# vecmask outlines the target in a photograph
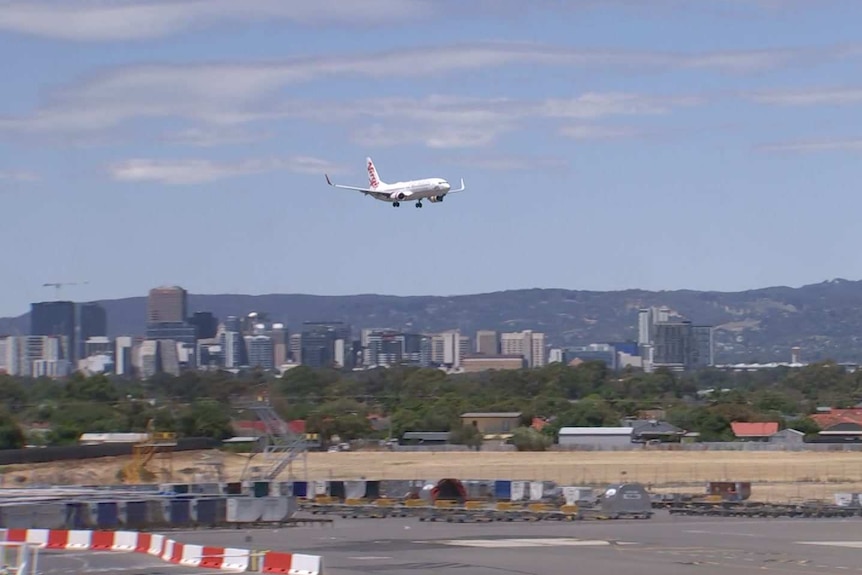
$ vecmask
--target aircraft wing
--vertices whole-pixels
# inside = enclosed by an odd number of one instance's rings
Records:
[[[334,187],[351,190],[360,191],[366,194],[369,194],[375,197],[384,198],[388,198],[390,194],[369,188],[341,185],[332,183],[329,177],[325,173],[326,180],[329,185]]]

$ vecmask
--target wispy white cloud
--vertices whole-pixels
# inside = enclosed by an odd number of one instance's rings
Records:
[[[527,102],[501,98],[469,98],[435,95],[420,99],[394,98],[329,102],[293,100],[283,101],[277,97],[283,86],[328,74],[384,76],[407,76],[489,65],[501,65],[513,58],[563,58],[557,62],[562,65],[569,59],[592,58],[579,53],[533,47],[496,45],[410,51],[355,58],[304,59],[272,64],[171,66],[163,65],[137,66],[106,71],[55,91],[43,106],[27,116],[0,118],[0,131],[70,137],[109,131],[138,119],[166,119],[190,121],[194,127],[173,136],[171,140],[199,146],[240,143],[250,135],[241,128],[248,123],[299,118],[314,121],[370,121],[370,125],[354,128],[354,140],[381,146],[420,141],[437,148],[482,146],[510,131],[524,118],[593,119],[616,115],[663,114],[676,107],[695,105],[702,100],[692,97],[659,97],[622,93],[586,93],[576,97]]]
[[[778,143],[761,145],[757,149],[761,151],[770,152],[796,152],[800,153],[811,152],[836,151],[843,151],[862,152],[862,139],[834,139],[830,140],[814,140]]]
[[[365,145],[387,146],[420,143],[432,148],[457,148],[486,146],[505,134],[517,129],[526,123],[542,120],[556,122],[574,119],[581,120],[595,120],[617,116],[633,116],[667,114],[677,107],[692,106],[702,102],[701,98],[685,97],[658,97],[639,94],[617,93],[588,93],[574,98],[531,101],[508,99],[484,99],[435,96],[419,99],[381,99],[347,105],[326,103],[311,111],[301,106],[296,106],[318,119],[372,118],[375,123],[354,133],[354,140]],[[609,137],[614,128],[595,125],[587,126],[565,126],[560,130],[567,136],[585,138]]]
[[[253,131],[232,128],[206,127],[194,127],[170,133],[164,135],[164,140],[170,143],[199,147],[210,147],[251,143],[262,141],[272,136],[271,132]]]
[[[781,10],[796,13],[813,6],[811,0],[697,0],[654,0],[647,5],[641,0],[575,0],[565,3],[554,0],[404,0],[366,0],[362,2],[339,0],[127,0],[120,2],[109,0],[0,0],[0,30],[48,38],[84,42],[105,42],[153,39],[230,23],[280,22],[314,25],[372,26],[410,22],[439,21],[449,18],[518,18],[526,12],[545,11],[564,13],[605,8],[612,3],[638,14],[653,14],[658,10],[678,12],[682,10],[749,17],[758,12],[770,16]],[[818,8],[828,0],[818,0]]]
[[[569,167],[569,162],[561,158],[544,156],[510,155],[462,155],[443,160],[447,163],[477,169],[493,171],[528,171],[542,169],[560,170]]]
[[[303,174],[340,173],[340,168],[324,160],[311,157],[298,156],[286,159],[251,159],[233,163],[221,163],[200,159],[172,160],[132,159],[120,162],[109,167],[108,172],[115,180],[125,182],[153,182],[172,185],[184,185],[204,183],[235,177],[282,170]]]
[[[614,140],[634,137],[643,133],[639,130],[630,126],[614,126],[590,124],[579,124],[575,125],[568,125],[561,128],[559,133],[577,140]]]
[[[38,181],[39,177],[35,173],[24,171],[8,171],[0,170],[0,181],[30,182]]]
[[[758,103],[770,105],[793,106],[837,105],[862,103],[862,88],[817,88],[804,90],[780,90],[756,92],[748,95],[748,99]]]
[[[430,0],[365,0],[361,2],[338,0],[185,0],[127,0],[120,2],[108,0],[6,0],[0,3],[0,29],[37,36],[78,41],[114,41],[147,39],[171,35],[188,29],[201,29],[226,22],[285,21],[303,24],[349,24],[353,26],[362,26],[400,22],[430,17],[436,9]]]
[[[177,65],[140,65],[110,69],[56,89],[42,106],[28,115],[0,118],[0,130],[53,134],[107,130],[136,118],[185,118],[205,123],[228,125],[271,118],[274,99],[288,85],[329,78],[419,78],[432,81],[446,74],[514,65],[544,66],[561,68],[584,67],[637,71],[670,68],[692,68],[731,71],[746,71],[781,65],[792,61],[799,51],[789,50],[697,54],[577,49],[533,44],[501,43],[437,47],[425,47],[359,56],[301,58],[276,62],[231,64],[225,63]],[[578,103],[579,110],[587,109],[589,101]]]

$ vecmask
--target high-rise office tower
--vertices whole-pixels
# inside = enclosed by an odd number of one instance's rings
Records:
[[[76,334],[76,314],[74,302],[69,301],[38,302],[31,304],[30,329],[30,335],[41,336],[57,336],[61,338],[61,352],[60,359],[70,360],[74,365],[78,358],[78,354]]]
[[[196,335],[196,339],[211,339],[217,337],[218,325],[218,319],[210,312],[195,312],[188,320],[189,324],[195,327]]]
[[[149,291],[148,301],[147,318],[147,323],[177,323],[187,321],[188,296],[186,290],[177,286],[161,286],[163,287],[154,288]]]
[[[86,346],[86,342],[91,338],[102,338],[107,337],[107,313],[104,307],[96,303],[86,303],[78,306],[78,329],[76,333],[76,339],[78,343],[78,359],[87,357]]]
[[[273,323],[270,330],[270,334],[272,338],[273,350],[273,357],[274,367],[279,367],[288,362],[290,351],[288,337],[288,331],[284,323]]]

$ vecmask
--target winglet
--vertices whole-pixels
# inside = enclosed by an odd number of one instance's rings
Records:
[[[333,185],[329,177],[328,178],[328,174],[325,174],[325,176],[327,183],[331,186]]]
[[[464,191],[465,189],[464,179],[462,178],[461,177],[460,184],[461,182],[461,186],[459,189],[455,190],[450,190],[449,194],[450,193],[452,193]]]

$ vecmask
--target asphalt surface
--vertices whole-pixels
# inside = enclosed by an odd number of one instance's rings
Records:
[[[39,556],[37,568],[39,573],[43,575],[78,575],[103,574],[108,575],[112,573],[127,575],[199,575],[203,572],[217,573],[218,571],[171,564],[143,554],[119,552],[79,552],[75,551],[51,552],[42,551]]]
[[[609,573],[648,575],[707,575],[783,573],[810,574],[862,572],[862,519],[760,519],[672,517],[661,513],[651,520],[625,521],[449,524],[420,522],[416,519],[335,519],[333,526],[309,526],[272,530],[213,530],[170,533],[174,539],[186,543],[296,552],[323,555],[325,575],[431,575],[450,571],[458,575],[553,575],[563,573],[578,575],[602,575]],[[40,570],[46,575],[111,572],[129,575],[180,575],[202,571],[175,566],[141,555],[112,553],[42,553]]]

